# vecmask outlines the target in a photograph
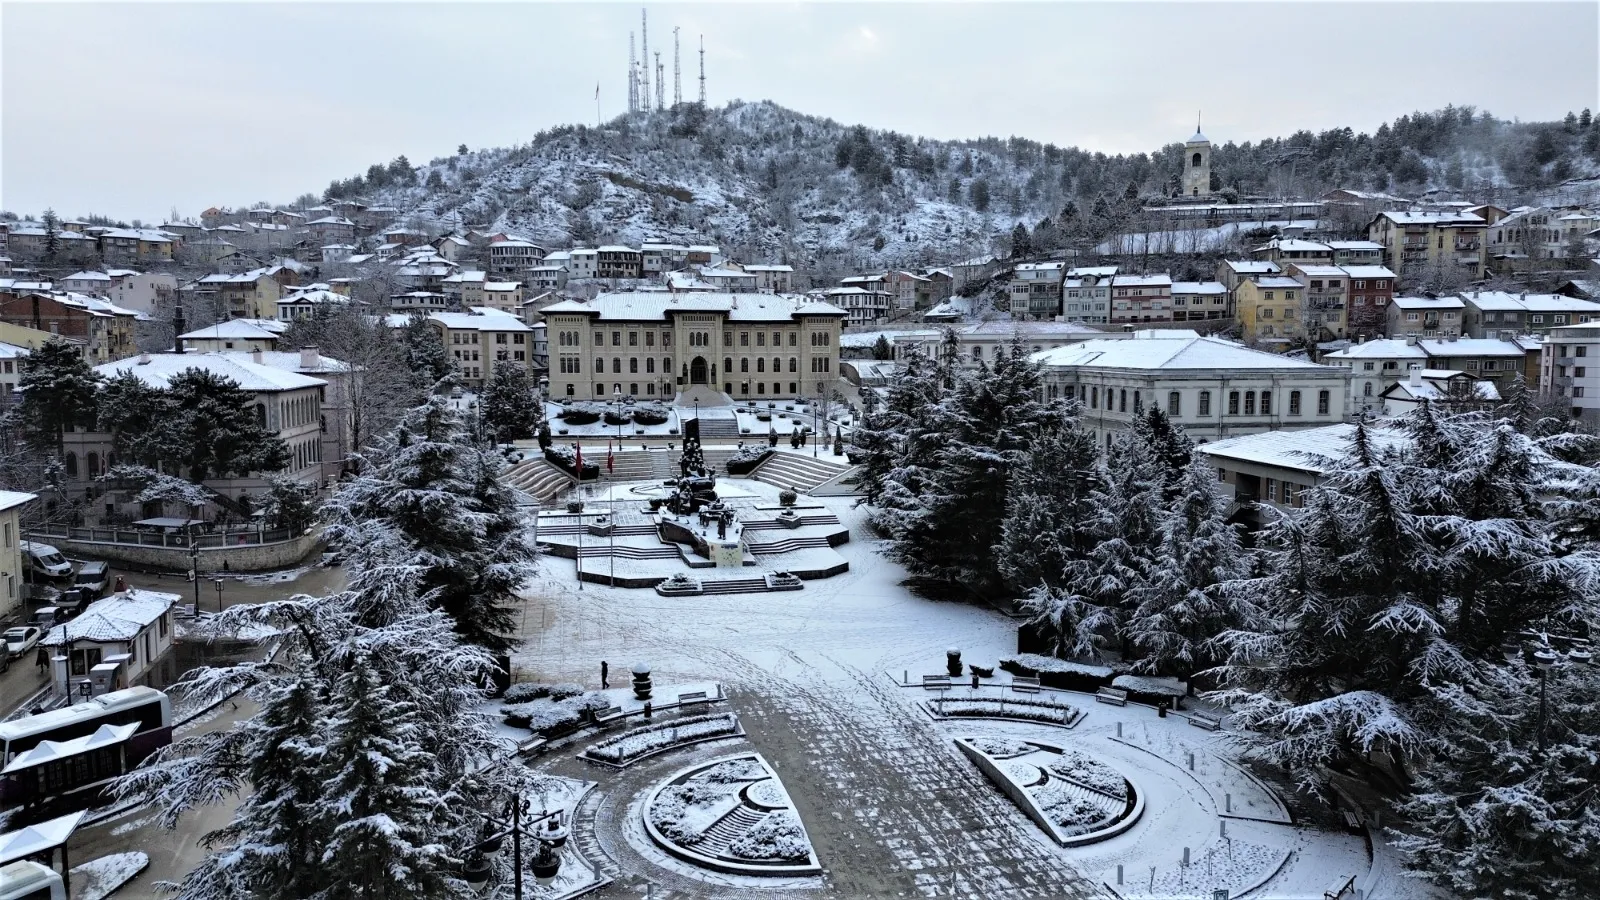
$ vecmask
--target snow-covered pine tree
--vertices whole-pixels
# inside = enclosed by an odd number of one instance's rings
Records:
[[[92,427],[96,419],[97,394],[101,380],[77,350],[63,340],[53,337],[21,359],[18,386],[20,400],[13,413],[23,439],[36,449],[60,456],[65,429],[69,427]]]
[[[282,470],[290,464],[290,456],[284,441],[258,417],[254,394],[241,388],[237,381],[195,367],[172,376],[160,394],[159,412],[152,422],[151,444],[160,450],[163,461],[181,465],[193,482],[200,483],[212,478]]]
[[[493,376],[481,399],[485,423],[494,429],[497,440],[501,442],[530,439],[534,436],[542,419],[543,403],[526,367],[502,361],[495,367]]]
[[[1195,459],[1185,467],[1174,508],[1162,518],[1162,541],[1147,573],[1128,593],[1133,606],[1126,628],[1132,647],[1142,655],[1137,664],[1139,671],[1176,676],[1188,682],[1195,673],[1217,662],[1211,640],[1226,630],[1260,626],[1260,614],[1249,601],[1225,590],[1223,585],[1246,575],[1249,565],[1236,527],[1227,522],[1223,502],[1214,488],[1215,473],[1203,460]]]
[[[1508,898],[1515,900],[1575,900],[1592,896],[1593,873],[1600,869],[1600,811],[1591,799],[1595,784],[1600,783],[1600,738],[1593,724],[1600,719],[1600,674],[1588,665],[1557,664],[1548,673],[1548,721],[1544,724],[1547,750],[1539,750],[1539,703],[1528,701],[1539,691],[1537,673],[1521,662],[1510,666],[1478,666],[1473,692],[1454,690],[1438,693],[1433,758],[1399,808],[1405,828],[1395,831],[1395,843],[1416,872],[1450,891],[1452,896]]]
[[[410,369],[419,380],[421,388],[426,391],[433,389],[436,384],[454,371],[456,366],[449,356],[439,331],[423,315],[414,315],[402,334]]]
[[[1159,468],[1162,476],[1164,497],[1170,504],[1183,494],[1181,484],[1187,475],[1193,453],[1194,443],[1187,436],[1182,426],[1173,422],[1154,400],[1141,414],[1135,417],[1129,426],[1135,438],[1146,444],[1146,452]]]
[[[535,553],[528,527],[511,491],[498,479],[505,462],[497,453],[472,441],[461,421],[443,398],[435,397],[407,414],[393,437],[361,475],[344,486],[328,503],[329,536],[358,557],[372,552],[359,535],[368,522],[384,522],[407,542],[408,551],[423,568],[422,587],[451,617],[463,639],[501,653],[513,646],[514,621],[510,609],[517,588],[533,574]]]
[[[862,459],[858,481],[863,493],[863,503],[878,504],[885,489],[890,472],[898,466],[909,432],[933,424],[927,420],[940,396],[934,361],[914,347],[903,354],[901,367],[891,379],[885,402],[866,413],[861,424],[853,433],[852,439]]]
[[[1007,488],[1006,513],[995,555],[1000,573],[1010,588],[1020,594],[1039,586],[1058,587],[1065,577],[1068,564],[1084,557],[1094,546],[1095,536],[1092,525],[1096,517],[1091,493],[1101,487],[1098,454],[1093,435],[1083,430],[1074,419],[1059,426],[1042,430],[1013,468]]]
[[[1461,662],[1442,637],[1446,627],[1438,610],[1428,605],[1430,576],[1440,567],[1422,525],[1408,510],[1403,490],[1365,425],[1356,425],[1348,455],[1332,464],[1317,487],[1306,491],[1302,513],[1278,519],[1260,534],[1265,574],[1227,584],[1236,601],[1262,610],[1263,624],[1228,631],[1217,637],[1218,652],[1229,660],[1214,670],[1228,687],[1211,695],[1232,707],[1238,724],[1261,756],[1291,768],[1307,786],[1320,786],[1328,764],[1368,767],[1369,753],[1377,749],[1406,760],[1423,747],[1426,736],[1406,712],[1405,703],[1423,694],[1422,678]]]

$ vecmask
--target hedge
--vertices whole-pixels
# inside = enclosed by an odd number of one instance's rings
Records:
[[[773,451],[768,447],[755,455],[745,455],[743,451],[728,460],[724,467],[728,475],[747,475],[771,455]]]
[[[1020,654],[1015,657],[1002,658],[999,662],[999,668],[1014,675],[1038,677],[1041,686],[1059,689],[1093,693],[1101,687],[1108,686],[1118,673],[1112,667],[1078,663],[1030,654]]]
[[[599,478],[599,464],[585,461],[581,475],[576,471],[574,458],[570,451],[565,453],[552,447],[544,449],[544,458],[568,473],[583,480],[590,480]]]

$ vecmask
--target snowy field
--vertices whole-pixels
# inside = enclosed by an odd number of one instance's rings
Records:
[[[816,498],[852,529],[852,541],[837,549],[851,569],[795,592],[664,598],[650,592],[587,584],[579,592],[569,560],[545,560],[540,578],[527,591],[522,626],[525,643],[513,658],[521,679],[597,686],[599,661],[608,659],[615,674],[635,662],[649,662],[657,683],[720,682],[748,737],[661,753],[623,772],[606,772],[572,758],[590,740],[551,754],[540,765],[550,771],[590,773],[600,781],[591,805],[593,838],[584,849],[619,874],[597,897],[638,897],[638,879],[654,884],[655,897],[750,897],[758,891],[735,877],[710,878],[631,847],[626,814],[661,776],[698,757],[743,745],[761,752],[783,779],[826,873],[821,881],[761,884],[763,897],[1027,897],[1152,896],[1150,886],[1184,897],[1207,881],[1260,898],[1318,897],[1354,876],[1358,887],[1382,882],[1384,898],[1426,897],[1426,886],[1384,875],[1383,853],[1375,869],[1361,837],[1288,824],[1272,792],[1233,765],[1227,739],[1142,707],[1113,708],[1077,695],[1086,717],[1070,731],[1044,725],[969,719],[936,722],[920,705],[932,695],[898,681],[942,671],[946,647],[959,647],[966,662],[987,666],[1016,651],[1016,622],[986,608],[919,598],[904,586],[905,570],[886,559],[851,498]],[[953,736],[1011,737],[1086,749],[1136,780],[1146,794],[1146,811],[1129,831],[1088,847],[1059,848],[954,747]]]

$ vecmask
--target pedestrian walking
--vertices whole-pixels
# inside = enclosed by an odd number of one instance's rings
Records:
[[[602,690],[609,688],[609,680],[608,676],[609,670],[607,661],[602,660],[600,665],[601,675],[601,684]]]
[[[49,662],[49,652],[45,646],[41,645],[37,648],[36,659],[36,663],[39,673],[43,674],[48,670]]]

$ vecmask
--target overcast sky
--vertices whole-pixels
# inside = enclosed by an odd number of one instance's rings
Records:
[[[1240,141],[1347,125],[1366,132],[1405,112],[1467,103],[1508,118],[1549,119],[1596,105],[1600,21],[1595,3],[1121,3],[763,4],[651,5],[650,38],[670,76],[672,26],[681,26],[684,98],[697,97],[697,36],[704,34],[709,103],[766,98],[808,113],[938,138],[1017,135],[1111,153],[1151,150],[1192,133],[1197,108],[1213,142]],[[285,201],[403,153],[415,163],[450,153],[462,142],[474,148],[519,143],[552,124],[596,121],[595,89],[606,119],[625,111],[628,33],[639,29],[638,4],[233,3],[6,3],[0,17],[0,208],[34,215],[49,205],[68,217],[93,213],[155,221],[213,206]]]

